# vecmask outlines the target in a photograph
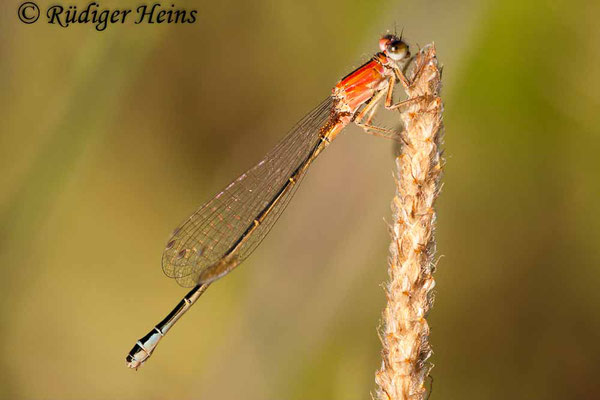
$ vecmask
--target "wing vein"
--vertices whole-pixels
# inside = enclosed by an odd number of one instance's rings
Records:
[[[213,280],[223,275],[250,255],[268,233],[295,193],[305,174],[303,170],[289,189],[284,190],[291,175],[300,168],[320,140],[320,129],[329,122],[333,99],[329,97],[298,122],[278,144],[257,164],[244,173],[196,211],[174,231],[163,254],[162,267],[166,275],[177,280],[181,286],[190,287],[200,283],[199,279],[210,269],[219,269],[220,273]],[[249,237],[240,242],[240,238],[249,231],[253,222],[268,205],[271,209],[266,213],[260,224],[250,231]],[[228,267],[223,260],[232,249],[236,260]]]

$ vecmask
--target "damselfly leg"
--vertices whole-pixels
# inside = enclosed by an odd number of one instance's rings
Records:
[[[393,102],[393,95],[396,79],[400,81],[405,89],[409,90],[414,80],[419,76],[416,74],[412,81],[409,81],[402,70],[398,68],[394,68],[395,76],[390,77],[388,81],[387,90],[381,90],[368,101],[362,109],[356,116],[353,122],[364,130],[368,134],[397,141],[402,142],[401,132],[397,130],[382,127],[372,124],[372,120],[379,104],[383,96],[385,95],[384,107],[389,110],[399,110],[412,104],[420,102],[424,99],[421,95],[410,99]]]

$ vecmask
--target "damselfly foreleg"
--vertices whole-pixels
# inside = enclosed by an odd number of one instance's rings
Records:
[[[395,78],[391,77],[388,84],[388,88],[386,92],[385,108],[389,110],[393,110],[408,106],[414,103],[417,103],[425,99],[425,96],[418,96],[404,100],[393,103],[393,93],[395,85]],[[398,69],[394,69],[399,80],[402,84],[406,91],[410,91],[412,83],[408,81],[403,72]],[[415,76],[416,79],[421,72],[420,69]]]
[[[393,76],[388,79],[387,89],[383,89],[375,94],[364,107],[356,116],[354,120],[355,124],[363,129],[367,133],[376,136],[401,142],[402,141],[401,132],[377,126],[372,124],[372,120],[379,102],[385,94],[385,108],[389,110],[395,110],[423,100],[424,96],[419,96],[409,99],[393,103],[393,93],[396,77]],[[403,86],[409,87],[410,84],[400,70],[402,78]]]

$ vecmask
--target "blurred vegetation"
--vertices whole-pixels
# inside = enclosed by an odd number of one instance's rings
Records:
[[[159,258],[169,233],[180,220],[262,156],[295,121],[327,95],[337,80],[376,52],[378,36],[398,24],[411,44],[435,42],[444,68],[447,169],[439,202],[437,298],[430,320],[434,353],[434,398],[599,398],[600,274],[600,183],[597,162],[600,145],[599,81],[600,37],[596,24],[600,4],[589,1],[371,1],[234,1],[206,2],[178,0],[175,5],[200,11],[195,25],[123,25],[98,32],[83,24],[64,29],[41,22],[26,26],[16,19],[17,1],[0,4],[0,115],[4,127],[0,136],[0,259],[2,267],[0,318],[0,399],[208,398],[367,399],[380,361],[376,328],[385,299],[379,284],[385,280],[388,239],[385,223],[393,190],[391,144],[351,128],[316,162],[292,204],[262,246],[235,273],[213,286],[138,373],[126,369],[124,357],[135,341],[175,305],[185,291],[161,275]],[[102,7],[136,7],[139,2],[106,0]],[[42,10],[51,2],[39,0]]]

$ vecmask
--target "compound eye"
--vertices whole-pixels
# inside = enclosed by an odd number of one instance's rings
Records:
[[[383,52],[385,52],[387,48],[388,44],[394,41],[397,41],[398,39],[396,36],[389,34],[382,37],[379,42],[380,50]]]
[[[395,39],[388,42],[385,47],[385,52],[391,59],[395,61],[399,61],[404,59],[410,57],[410,53],[407,45],[403,41],[399,39]]]

